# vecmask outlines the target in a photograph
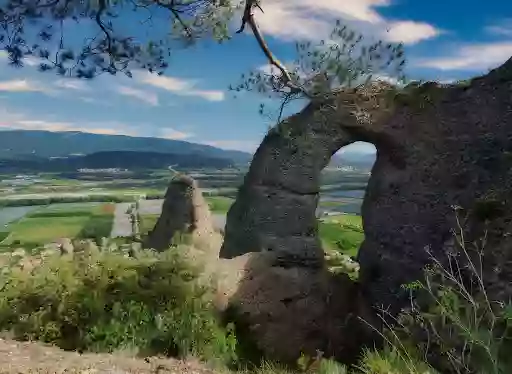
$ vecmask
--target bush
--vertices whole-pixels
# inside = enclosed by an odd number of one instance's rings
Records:
[[[218,322],[211,303],[209,288],[197,284],[198,272],[169,250],[160,254],[149,252],[137,259],[114,253],[100,253],[74,260],[67,256],[51,256],[31,272],[13,268],[1,276],[0,305],[0,330],[10,331],[16,339],[42,340],[68,350],[107,352],[122,349],[128,349],[150,354],[162,353],[173,356],[194,355],[204,359],[214,359],[228,364],[235,360],[236,341],[230,328],[224,329]]]
[[[85,224],[80,232],[77,237],[87,239],[96,239],[110,236],[112,229],[114,216],[105,214],[103,215],[93,215]]]

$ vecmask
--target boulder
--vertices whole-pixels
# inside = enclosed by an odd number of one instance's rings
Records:
[[[56,242],[58,249],[59,249],[61,254],[73,254],[74,250],[74,247],[72,242],[71,239],[67,238],[61,238],[56,240]]]
[[[381,82],[335,92],[325,100],[312,102],[298,114],[290,117],[268,133],[255,154],[249,171],[227,216],[226,233],[220,255],[224,258],[232,258],[249,252],[268,251],[276,253],[279,264],[284,268],[303,267],[314,269],[322,266],[323,252],[319,241],[315,212],[318,200],[320,174],[332,155],[342,147],[357,141],[369,142],[377,147],[377,157],[365,195],[362,211],[365,239],[359,252],[361,295],[367,305],[387,308],[392,313],[398,312],[407,302],[407,295],[400,286],[423,277],[424,266],[434,257],[444,261],[446,247],[456,223],[453,205],[472,211],[479,200],[494,190],[497,201],[510,201],[512,186],[511,160],[512,144],[512,58],[502,66],[465,84],[441,85],[429,83],[418,86],[413,85],[400,92]],[[509,246],[499,246],[497,240],[495,247],[487,250],[503,260],[512,257]],[[512,281],[512,271],[503,270],[493,284],[502,286]],[[502,227],[511,220],[508,211]]]
[[[313,357],[320,351],[327,357],[334,357],[346,363],[355,363],[358,357],[357,349],[367,337],[355,329],[360,325],[357,316],[363,314],[359,309],[357,284],[353,282],[344,274],[334,275],[322,269],[314,269],[303,267],[282,267],[275,253],[266,252],[248,254],[227,260],[220,260],[217,270],[217,296],[215,300],[217,306],[225,311],[228,319],[235,323],[237,338],[242,346],[250,348],[243,354],[258,352],[263,353],[266,357],[292,364],[303,354]],[[283,336],[287,342],[283,345]]]
[[[153,229],[149,234],[143,245],[147,248],[152,248],[161,251],[168,249],[176,237],[184,234],[190,236],[193,244],[204,249],[216,251],[215,256],[217,258],[221,240],[220,235],[214,231],[213,225],[209,208],[195,180],[190,177],[183,175],[177,175],[170,183],[165,196],[161,215],[158,220]]]

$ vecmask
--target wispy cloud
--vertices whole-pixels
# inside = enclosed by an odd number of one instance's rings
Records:
[[[17,80],[0,81],[0,91],[7,92],[41,92],[47,94],[52,94],[55,92],[48,87],[36,81],[32,81],[24,79],[15,79]]]
[[[120,94],[126,96],[132,97],[144,102],[150,105],[155,106],[159,106],[159,101],[158,96],[154,93],[146,90],[136,89],[132,87],[124,86],[121,85],[116,87],[115,91]]]
[[[365,29],[375,36],[394,42],[403,42],[407,44],[412,44],[435,37],[442,32],[431,24],[409,20],[388,20],[378,13],[378,7],[388,7],[392,5],[391,0],[348,0],[344,1],[336,0],[265,0],[262,5],[265,13],[257,13],[257,21],[264,32],[278,38],[286,40],[294,40],[298,39],[317,40],[326,38],[330,33],[336,19],[341,19],[350,24],[357,24],[357,29]]]
[[[78,131],[90,133],[110,135],[123,135],[143,137],[156,137],[177,140],[182,140],[194,137],[193,133],[176,129],[170,126],[158,127],[153,127],[143,123],[126,123],[115,121],[89,121],[82,119],[75,121],[68,121],[49,117],[41,118],[10,109],[4,106],[0,106],[0,129],[41,130],[60,132],[65,131]]]
[[[0,128],[7,129],[35,130],[58,131],[80,131],[101,134],[117,134],[135,136],[139,135],[139,130],[145,127],[132,124],[128,124],[112,121],[79,121],[75,122],[69,121],[64,121],[49,117],[43,118],[37,117],[4,107],[0,106]]]
[[[173,77],[161,76],[147,72],[135,72],[134,77],[136,81],[142,84],[149,85],[182,96],[189,96],[198,97],[210,101],[220,101],[224,100],[225,96],[224,92],[219,90],[206,90],[197,88],[197,81],[191,80],[186,80]]]
[[[508,18],[499,21],[493,24],[486,27],[485,30],[487,33],[499,36],[512,37],[512,18]]]
[[[58,79],[54,84],[55,86],[60,88],[74,90],[81,91],[85,91],[89,90],[87,83],[82,80],[75,79],[71,78],[64,78],[62,79]]]
[[[412,62],[414,66],[441,70],[445,71],[450,70],[479,71],[486,69],[493,68],[505,62],[512,54],[512,42],[500,42],[476,44],[468,45],[461,47],[452,54],[446,56],[430,58],[420,59]]]
[[[159,133],[158,137],[175,140],[182,140],[187,139],[195,135],[193,133],[189,133],[176,130],[172,128],[162,128],[159,132]]]

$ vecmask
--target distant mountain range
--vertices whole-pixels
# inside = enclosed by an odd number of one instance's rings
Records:
[[[358,169],[363,170],[371,170],[376,159],[376,153],[370,153],[353,151],[336,154],[332,158],[329,166],[351,166]]]
[[[83,156],[74,156],[59,158],[40,158],[34,157],[19,159],[6,159],[0,160],[0,172],[8,173],[15,172],[35,173],[40,172],[73,172],[80,169],[127,169],[133,171],[137,170],[158,169],[167,169],[170,165],[178,168],[212,168],[221,169],[236,166],[233,162],[224,158],[216,158],[193,154],[191,155],[183,155],[166,153],[148,152],[116,151],[109,151],[105,152],[98,152]]]
[[[58,132],[27,130],[0,130],[0,171],[67,171],[85,168],[157,169],[173,165],[184,168],[220,168],[248,165],[253,157],[250,153],[222,149],[206,145],[183,141],[157,138],[135,137],[120,135],[107,135],[78,132]],[[330,166],[352,166],[359,169],[370,170],[375,160],[375,154],[352,151],[333,155]]]
[[[88,155],[99,152],[118,151],[145,152],[154,152],[164,154],[182,155],[218,159],[225,159],[235,164],[247,164],[252,158],[251,154],[238,151],[225,150],[206,145],[183,141],[157,138],[135,137],[120,135],[107,135],[78,132],[58,132],[27,130],[8,130],[0,132],[0,159],[22,159],[60,157],[67,157],[75,155]]]

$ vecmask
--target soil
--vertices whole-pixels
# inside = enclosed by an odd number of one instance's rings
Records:
[[[76,352],[68,352],[55,347],[34,342],[22,342],[5,339],[0,339],[0,374],[6,374],[37,373],[41,374],[60,373],[107,374],[126,374],[130,373],[149,374],[220,374],[215,371],[206,367],[196,360],[180,360],[165,358],[135,358],[127,354],[96,354],[92,353],[80,354]]]

